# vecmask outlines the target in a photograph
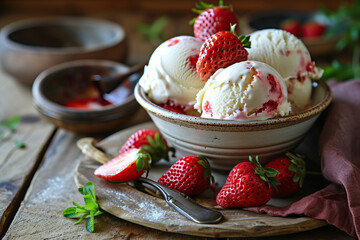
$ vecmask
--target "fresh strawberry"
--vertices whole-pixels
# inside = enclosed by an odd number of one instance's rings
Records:
[[[177,106],[168,102],[167,103],[161,104],[159,104],[159,106],[168,110],[178,113],[182,114],[186,114],[183,108],[179,106]]]
[[[151,156],[147,153],[137,148],[133,148],[126,152],[120,154],[116,157],[104,164],[97,168],[94,173],[97,177],[113,182],[122,182],[129,181],[137,179],[143,175],[144,171],[148,171],[151,161]]]
[[[231,11],[229,6],[224,6],[223,1],[219,1],[219,6],[214,6],[213,4],[209,4],[201,2],[197,5],[197,9],[192,10],[199,14],[197,18],[193,19],[192,23],[194,23],[194,36],[200,40],[204,41],[214,34],[221,31],[230,31],[230,25],[238,25],[238,21],[234,13]]]
[[[264,166],[266,167],[275,169],[280,173],[274,177],[281,183],[277,185],[277,190],[274,188],[272,188],[272,196],[277,197],[283,197],[288,196],[296,192],[302,186],[306,171],[305,163],[304,159],[299,156],[290,153],[286,153],[285,156],[276,158]]]
[[[248,207],[263,205],[269,201],[271,197],[271,191],[270,184],[274,185],[278,183],[274,176],[278,173],[276,170],[269,168],[263,168],[260,164],[257,157],[255,163],[250,156],[249,158],[250,162],[243,162],[236,165],[231,171],[224,185],[216,197],[216,201],[219,206],[223,208]]]
[[[143,129],[136,132],[130,136],[120,150],[120,154],[124,153],[131,149],[136,148],[140,148],[144,150],[151,155],[152,163],[156,163],[158,161],[162,159],[169,160],[169,155],[167,154],[171,151],[174,155],[175,150],[173,148],[169,147],[165,139],[164,139],[159,131],[151,129]]]
[[[169,170],[162,175],[159,179],[158,182],[170,188],[178,191],[183,193],[187,195],[195,195],[200,194],[209,188],[210,182],[212,182],[213,178],[211,174],[211,170],[210,165],[205,157],[201,156],[187,156],[180,159],[171,166]]]
[[[234,31],[236,27],[232,24],[231,31],[225,31],[219,32],[213,35],[205,41],[201,47],[198,61],[197,62],[196,69],[201,81],[207,81],[211,75],[221,68],[224,68],[238,62],[247,60],[248,56],[248,53],[245,49],[245,47],[250,47],[249,36],[238,36]]]
[[[326,30],[326,26],[323,25],[319,23],[313,22],[307,22],[302,25],[301,32],[303,38],[316,38],[320,37],[324,34]]]
[[[299,21],[294,19],[288,19],[286,20],[280,24],[280,28],[292,34],[297,37],[300,37],[301,33],[301,25]]]

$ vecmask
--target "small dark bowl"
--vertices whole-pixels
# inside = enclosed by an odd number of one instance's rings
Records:
[[[136,101],[133,94],[133,87],[130,86],[131,93],[122,104],[104,106],[99,109],[83,110],[72,109],[65,106],[66,102],[75,98],[94,96],[94,88],[91,82],[91,76],[95,74],[102,75],[110,75],[127,72],[128,67],[122,64],[105,60],[78,60],[56,65],[44,71],[36,78],[32,87],[33,99],[33,104],[40,114],[57,126],[77,133],[92,134],[112,132],[122,128],[124,124],[129,118],[133,114],[138,110],[139,106]]]
[[[103,59],[115,61],[124,61],[126,57],[127,51],[125,33],[122,27],[115,23],[108,21],[89,18],[77,17],[55,17],[51,18],[42,18],[21,20],[7,25],[0,30],[0,62],[4,71],[20,82],[27,84],[32,84],[35,78],[43,71],[50,67],[64,62],[82,59]]]

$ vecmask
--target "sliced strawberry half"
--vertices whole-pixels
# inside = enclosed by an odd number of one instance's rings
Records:
[[[104,164],[97,168],[94,173],[97,177],[113,182],[124,182],[134,180],[140,178],[143,174],[148,172],[151,161],[151,156],[138,148],[134,148],[120,154],[116,157]]]

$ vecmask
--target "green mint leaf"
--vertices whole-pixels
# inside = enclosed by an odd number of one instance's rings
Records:
[[[75,218],[80,215],[89,211],[82,209],[81,209],[74,207],[70,207],[66,209],[65,209],[62,214],[67,218]]]
[[[85,211],[86,208],[80,205],[73,201],[72,200],[73,205],[80,209],[84,209]]]
[[[77,211],[76,209],[78,208],[74,207],[69,207],[65,209],[62,213],[62,215],[66,217],[67,218],[75,218],[73,217],[77,216]]]
[[[91,195],[92,198],[95,203],[96,201],[95,191],[95,187],[94,183],[90,182],[86,182],[88,183],[85,183],[84,188],[85,193]]]
[[[68,218],[75,218],[80,215],[83,214],[74,224],[78,224],[84,219],[88,216],[90,216],[85,225],[87,231],[92,232],[94,231],[94,220],[95,216],[101,215],[103,213],[99,208],[99,206],[96,201],[95,192],[95,187],[93,183],[92,182],[88,182],[82,187],[77,189],[79,190],[79,191],[83,196],[85,204],[85,207],[80,205],[73,201],[72,202],[75,207],[70,207],[64,210],[62,214],[63,215]]]
[[[97,206],[96,202],[94,202],[92,196],[90,195],[84,195],[84,200],[86,207],[87,210],[92,210],[98,207]]]
[[[166,26],[169,22],[170,21],[168,17],[164,16],[157,19],[151,24],[141,24],[137,25],[137,30],[142,34],[144,38],[156,46],[160,43],[164,41],[167,37],[164,36],[164,30]]]
[[[84,214],[78,221],[74,223],[75,225],[80,223],[84,218],[90,215],[90,213],[88,212]]]
[[[14,144],[16,148],[21,149],[22,149],[26,148],[26,144],[24,142],[18,141],[14,141]]]
[[[15,131],[17,127],[20,122],[21,119],[20,116],[16,116],[18,115],[14,116],[8,120],[1,124],[1,126],[5,127],[11,130],[11,131]]]
[[[83,195],[87,194],[86,193],[85,194],[84,189],[85,188],[81,187],[77,189],[79,190],[78,191]]]
[[[94,222],[93,218],[89,218],[86,222],[86,225],[85,226],[87,231],[91,233],[94,232]]]
[[[94,217],[100,215],[104,213],[105,212],[103,212],[99,210],[97,210],[94,215]]]

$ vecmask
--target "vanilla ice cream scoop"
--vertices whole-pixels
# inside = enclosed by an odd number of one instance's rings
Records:
[[[291,105],[287,100],[287,91],[285,83],[280,74],[273,68],[269,65],[258,61],[244,61],[233,64],[224,69],[220,69],[214,73],[206,83],[203,89],[198,92],[196,99],[197,101],[194,107],[201,113],[201,117],[207,118],[220,119],[245,120],[262,120],[278,116],[285,116],[289,114],[291,110]]]
[[[152,55],[147,66],[145,66],[144,73],[139,82],[139,83],[150,99],[157,104],[161,104],[170,101],[175,105],[188,106],[192,107],[195,102],[197,92],[204,86],[205,82],[200,81],[200,79],[196,71],[196,63],[199,56],[200,48],[203,42],[195,37],[189,36],[178,36],[168,40],[159,45]]]
[[[316,80],[321,78],[323,71],[315,67],[314,63],[311,59],[310,53],[302,41],[293,35],[285,31],[278,29],[266,29],[254,32],[250,34],[251,48],[247,49],[249,60],[254,60],[266,63],[275,68],[284,79],[287,86],[289,101],[293,103],[298,108],[302,109],[308,105],[310,101],[312,86],[312,80]]]

